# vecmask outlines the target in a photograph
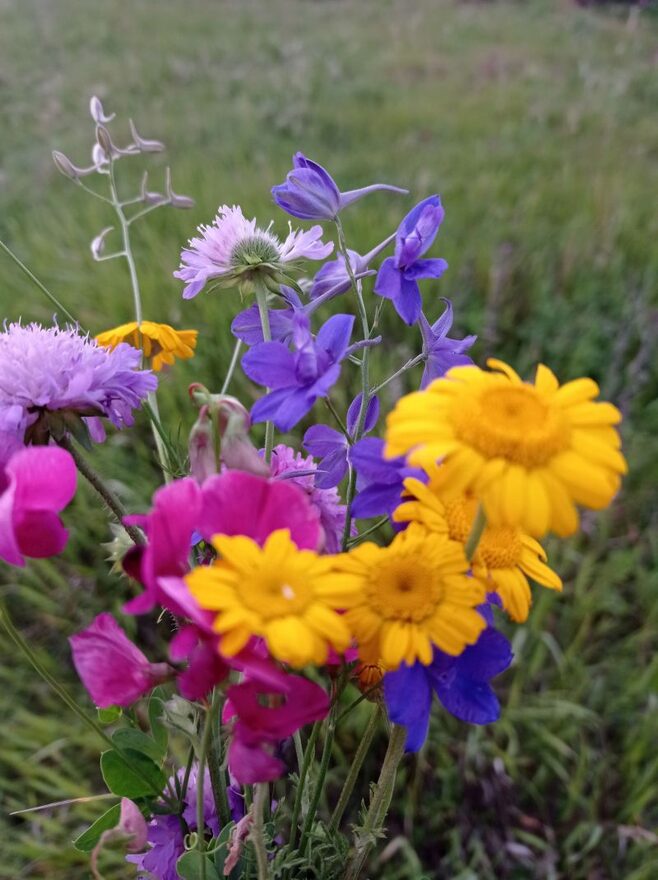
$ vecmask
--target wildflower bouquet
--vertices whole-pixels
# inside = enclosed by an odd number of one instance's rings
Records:
[[[55,299],[62,325],[9,324],[0,336],[0,557],[11,566],[62,552],[69,535],[59,516],[75,494],[77,473],[90,482],[115,519],[113,555],[126,616],[149,615],[163,634],[161,655],[148,657],[106,611],[70,639],[73,662],[98,712],[95,719],[49,676],[3,610],[2,622],[15,643],[64,699],[104,739],[101,773],[116,802],[74,844],[91,855],[92,874],[101,878],[104,847],[119,844],[141,878],[360,878],[382,833],[401,760],[424,745],[433,705],[468,724],[490,724],[501,712],[491,681],[513,662],[510,643],[495,624],[500,617],[525,622],[532,603],[531,581],[555,591],[563,587],[539,540],[551,531],[562,538],[578,530],[578,505],[598,510],[610,505],[625,471],[614,405],[596,401],[599,389],[590,378],[561,383],[542,363],[531,382],[497,359],[478,367],[469,356],[476,337],[451,338],[452,304],[432,324],[424,312],[421,281],[441,278],[448,264],[429,254],[445,216],[439,195],[430,195],[411,208],[394,232],[363,255],[347,248],[341,213],[373,192],[407,193],[384,183],[343,192],[324,168],[298,152],[285,181],[272,189],[273,202],[289,216],[316,224],[281,237],[226,204],[181,252],[182,297],[216,296],[244,303],[232,326],[236,349],[224,373],[189,387],[197,417],[184,455],[158,416],[158,376],[195,352],[197,333],[144,319],[130,235],[132,223],[159,207],[189,208],[193,201],[174,192],[168,171],[164,193],[151,192],[146,175],[138,195],[120,197],[116,167],[123,158],[164,148],[133,131],[129,147],[115,146],[101,102],[90,102],[97,134],[91,165],[81,168],[56,151],[58,170],[113,210],[117,229],[105,228],[91,243],[94,259],[127,261],[136,320],[91,337]],[[163,482],[146,513],[128,512],[88,459],[109,426],[128,430],[140,408],[150,422]],[[387,343],[378,332],[386,305],[420,334],[420,352],[386,376],[371,374],[371,353]],[[347,766],[334,774],[343,785],[328,798],[326,788],[337,731],[362,700],[370,707],[366,728]],[[419,386],[382,417],[383,391],[407,372]],[[251,410],[229,393],[238,366],[262,390]],[[365,757],[384,730],[389,743],[376,780],[361,779]],[[342,413],[334,390],[349,369],[358,369],[360,392]],[[117,232],[118,250],[105,252]]]

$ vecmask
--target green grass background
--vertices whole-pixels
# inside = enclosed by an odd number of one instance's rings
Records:
[[[269,187],[282,179],[297,148],[327,165],[344,189],[382,180],[410,188],[410,198],[374,194],[344,215],[349,245],[363,251],[393,230],[414,199],[441,192],[447,216],[433,252],[451,264],[443,280],[425,285],[428,314],[437,317],[440,295],[453,297],[457,332],[479,334],[475,357],[503,356],[525,373],[541,358],[564,380],[588,373],[625,412],[624,441],[632,471],[610,513],[583,518],[583,535],[549,549],[565,581],[564,595],[538,594],[528,624],[510,629],[517,660],[499,684],[504,716],[494,728],[469,729],[440,712],[425,753],[405,763],[389,824],[393,843],[371,867],[372,878],[542,878],[650,880],[658,875],[657,571],[656,558],[658,267],[658,18],[651,9],[583,10],[566,2],[460,3],[443,0],[111,0],[0,0],[0,234],[93,333],[131,318],[131,298],[125,265],[92,262],[88,241],[112,220],[105,208],[56,173],[49,155],[54,147],[85,165],[93,141],[87,99],[97,93],[119,117],[113,128],[121,142],[131,114],[144,134],[164,139],[169,152],[148,159],[154,189],[167,161],[174,170],[174,187],[198,200],[192,212],[162,209],[136,227],[135,244],[147,318],[200,329],[198,356],[163,380],[159,399],[169,427],[183,438],[195,417],[185,397],[189,380],[217,389],[232,348],[228,325],[240,306],[234,293],[203,294],[186,304],[172,275],[182,243],[226,201],[285,232],[285,217],[270,204]],[[90,876],[69,841],[105,807],[94,802],[10,818],[10,810],[103,792],[95,762],[99,745],[5,643],[0,643],[0,877],[66,880]],[[73,676],[65,639],[101,609],[118,610],[128,586],[110,575],[98,542],[108,540],[106,516],[83,486],[68,517],[72,540],[63,558],[0,573],[8,604],[26,636],[92,711]],[[93,458],[131,509],[144,509],[158,478],[147,428],[141,419],[135,432],[115,435]],[[54,309],[1,254],[0,315],[48,322]],[[389,344],[376,369],[390,372],[417,349],[418,339],[388,315]],[[359,717],[339,735],[338,769],[327,790],[332,798],[364,719]],[[140,158],[120,164],[121,182],[128,193],[142,163]],[[248,402],[257,391],[244,381],[234,386]],[[385,744],[381,736],[370,760],[373,773]],[[119,862],[106,877],[129,876]]]

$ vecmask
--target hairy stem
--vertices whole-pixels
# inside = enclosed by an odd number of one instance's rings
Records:
[[[206,880],[207,870],[207,864],[205,854],[205,820],[204,797],[205,770],[208,752],[212,738],[213,727],[211,711],[206,716],[203,732],[197,756],[198,760],[196,802],[197,834],[197,846],[200,856],[201,880]]]
[[[377,704],[373,709],[367,725],[358,746],[357,751],[353,759],[342,790],[330,821],[329,828],[330,832],[337,831],[359,776],[364,761],[370,749],[371,744],[380,722],[381,716],[381,707]]]
[[[145,545],[145,540],[141,531],[135,527],[124,524],[123,520],[127,513],[122,503],[108,487],[100,476],[85,459],[69,437],[63,437],[58,441],[60,446],[70,453],[79,471],[102,499],[136,545]]]
[[[267,306],[267,288],[260,282],[256,280],[256,295],[264,341],[271,341],[271,331],[269,319],[269,314]],[[274,426],[273,422],[269,421],[265,425],[265,459],[266,463],[270,464],[274,440]],[[265,389],[269,392],[270,389]]]
[[[290,836],[288,846],[290,852],[294,851],[298,829],[298,823],[307,775],[315,753],[315,747],[321,724],[317,721],[313,726],[304,753],[303,762],[300,769],[299,778],[292,814]]]
[[[364,824],[357,838],[355,852],[348,865],[344,880],[358,880],[364,868],[376,837],[386,817],[393,794],[398,766],[403,755],[406,736],[406,731],[403,726],[395,724],[392,727],[388,746],[377,784],[371,800]]]
[[[223,760],[221,737],[221,727],[222,695],[220,690],[214,690],[211,705],[208,711],[208,722],[212,727],[212,733],[208,751],[208,765],[216,811],[220,820],[220,827],[226,827],[231,820],[226,784],[226,776],[222,766]]]
[[[264,835],[264,813],[269,795],[269,785],[266,783],[259,783],[254,786],[253,817],[253,823],[250,835],[250,839],[254,847],[256,858],[258,880],[267,880],[270,876],[268,858]]]

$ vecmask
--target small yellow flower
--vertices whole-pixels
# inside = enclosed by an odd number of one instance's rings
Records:
[[[113,349],[121,343],[126,342],[136,348],[141,349],[146,357],[152,359],[151,368],[158,373],[165,365],[173,365],[175,358],[186,359],[193,357],[198,335],[197,330],[177,330],[168,325],[143,320],[139,326],[137,322],[129,322],[97,335],[96,340],[101,346]]]
[[[562,590],[562,582],[558,575],[546,565],[546,553],[537,541],[516,527],[487,525],[479,541],[471,566],[474,576],[480,578],[488,590],[498,593],[505,609],[516,622],[526,621],[532,600],[528,577],[549,589]],[[427,484],[415,478],[409,478],[404,482],[406,498],[394,512],[393,519],[398,522],[418,522],[431,531],[446,535],[452,540],[464,545],[470,535],[477,509],[477,500],[468,494],[446,498],[443,492],[443,467],[434,465],[427,468],[429,479]]]
[[[350,644],[351,635],[345,616],[337,612],[358,601],[357,588],[331,572],[331,559],[308,550],[298,550],[286,528],[270,534],[262,548],[247,536],[215,536],[212,542],[221,557],[211,565],[197,567],[185,578],[191,591],[202,608],[217,612],[214,624],[215,631],[222,634],[221,649],[227,657],[237,654],[253,635],[264,638],[273,657],[298,668],[310,663],[321,665],[327,661],[329,646],[342,654]]]
[[[486,623],[474,607],[485,600],[485,589],[480,581],[466,576],[468,565],[462,546],[442,535],[429,532],[413,523],[407,530],[397,535],[387,548],[365,542],[349,553],[334,558],[334,564],[343,588],[357,594],[345,616],[358,642],[361,657],[364,663],[381,663],[386,669],[396,669],[403,661],[411,665],[417,660],[426,665],[432,662],[434,645],[450,655],[458,655],[466,646],[476,641]]]
[[[445,492],[457,496],[467,490],[482,502],[489,524],[517,526],[537,538],[550,529],[563,536],[573,533],[579,525],[575,503],[598,510],[610,504],[627,469],[616,426],[622,416],[611,403],[592,401],[600,389],[591,379],[581,378],[560,386],[552,372],[540,363],[534,384],[524,383],[508,365],[496,360],[490,360],[491,373],[474,366],[454,367],[424,390],[403,397],[388,418],[386,455],[394,457],[408,452],[410,464],[421,466],[442,460],[445,468]]]

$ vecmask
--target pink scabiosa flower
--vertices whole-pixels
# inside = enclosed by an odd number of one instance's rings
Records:
[[[101,441],[106,437],[101,417],[107,418],[119,429],[133,424],[133,412],[157,386],[157,378],[149,371],[139,370],[140,353],[127,344],[121,344],[111,351],[98,345],[96,341],[73,328],[45,327],[35,323],[24,326],[18,322],[5,325],[0,337],[0,430],[12,433],[25,444],[45,444],[52,438],[59,439],[86,426],[93,440]]]
[[[343,532],[345,524],[346,508],[341,502],[338,490],[333,486],[329,488],[319,488],[316,482],[318,467],[312,456],[306,456],[283,444],[274,447],[272,455],[272,473],[274,478],[286,483],[291,483],[300,488],[307,494],[312,506],[318,511],[321,525],[324,532],[324,551],[331,554],[340,552]]]
[[[240,207],[222,205],[212,224],[198,226],[199,235],[189,240],[189,247],[181,251],[181,266],[173,275],[186,283],[182,298],[190,299],[197,295],[210,279],[216,279],[213,287],[224,288],[238,286],[249,291],[254,279],[259,276],[264,282],[268,277],[278,283],[285,281],[282,272],[288,273],[300,259],[323,260],[333,251],[333,243],[322,243],[322,227],[314,226],[307,231],[291,230],[283,242],[268,228],[258,227],[255,219],[246,220]]]
[[[172,677],[174,671],[165,663],[151,663],[146,657],[130,640],[110,613],[102,613],[96,617],[88,628],[69,638],[75,667],[84,685],[97,706],[103,708],[115,705],[129,706],[160,683]]]
[[[0,431],[0,558],[11,565],[24,566],[24,556],[42,558],[56,555],[63,550],[68,539],[68,533],[57,514],[73,499],[76,487],[76,468],[70,453],[55,447],[40,447],[20,448],[3,461],[3,453],[15,448],[16,442],[13,435],[3,435]]]

